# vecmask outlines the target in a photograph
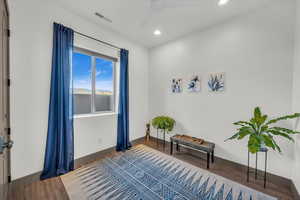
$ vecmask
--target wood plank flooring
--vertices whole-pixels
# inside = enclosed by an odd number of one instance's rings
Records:
[[[246,167],[229,161],[218,158],[216,158],[215,163],[211,165],[210,171],[214,173],[222,176],[257,190],[276,197],[282,200],[297,200],[292,196],[291,183],[290,181],[277,176],[269,175],[266,189],[263,188],[263,180],[254,180],[254,177],[252,176],[249,183],[247,183],[246,178]],[[58,178],[54,178],[43,181],[36,181],[30,184],[23,183],[22,181],[14,182],[10,185],[9,196],[9,200],[68,200],[68,197],[63,185],[59,177]],[[206,160],[205,162],[206,155],[183,148],[179,148],[182,150],[179,152],[174,151],[173,156],[181,160],[185,161],[198,167],[206,169]],[[169,144],[166,144],[165,148],[163,148],[163,144],[159,141],[158,146],[155,139],[151,138],[150,141],[140,140],[135,144],[144,144],[148,146],[152,147],[162,152],[169,154]],[[105,154],[97,159],[102,159],[107,156],[111,156],[115,153],[114,149],[109,152],[107,150]]]

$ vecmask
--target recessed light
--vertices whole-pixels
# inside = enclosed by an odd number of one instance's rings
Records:
[[[219,0],[218,5],[221,6],[225,5],[231,0]]]
[[[161,35],[161,31],[157,29],[158,30],[155,30],[153,34],[156,36],[157,36]]]

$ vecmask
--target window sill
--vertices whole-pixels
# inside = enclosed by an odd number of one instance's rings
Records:
[[[88,114],[74,115],[74,119],[87,118],[96,117],[105,116],[118,115],[118,113],[113,112],[109,112],[107,113],[102,113]]]

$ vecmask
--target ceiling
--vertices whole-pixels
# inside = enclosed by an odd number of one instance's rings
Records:
[[[221,22],[225,20],[263,6],[269,3],[273,3],[281,0],[231,0],[226,6],[218,7],[218,0],[84,0],[57,0],[62,6],[94,22],[105,26],[121,34],[122,35],[147,47],[154,47],[183,36],[196,30],[200,30],[204,28]],[[96,11],[112,20],[112,23],[107,22],[94,15]],[[157,36],[152,35],[155,29],[160,29],[163,35]]]

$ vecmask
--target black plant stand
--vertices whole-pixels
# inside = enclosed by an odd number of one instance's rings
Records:
[[[268,149],[266,148],[261,148],[260,151],[255,154],[256,158],[255,165],[255,180],[257,180],[258,173],[257,166],[258,153],[263,152],[261,153],[265,153],[265,164],[264,179],[264,188],[266,188],[267,172],[267,157]],[[247,176],[247,182],[249,182],[250,166],[250,153],[248,150],[248,161]]]
[[[165,129],[163,132],[163,143],[164,141],[163,145],[164,150],[165,148]],[[159,137],[158,139],[159,133],[158,134],[159,130],[158,132],[159,129],[157,129],[157,140],[156,138],[157,143],[157,147],[158,147],[158,143]]]

